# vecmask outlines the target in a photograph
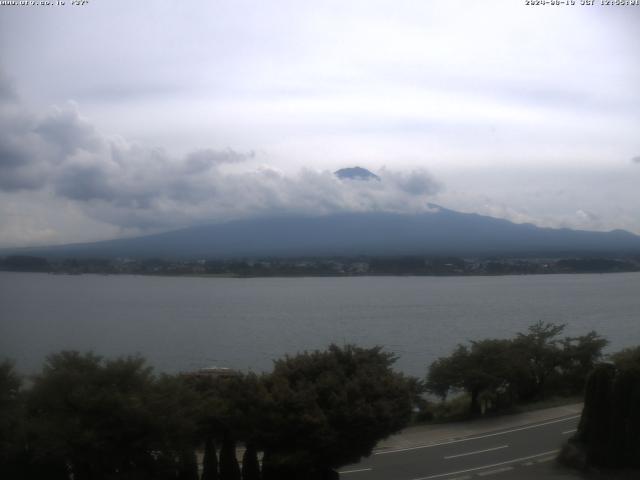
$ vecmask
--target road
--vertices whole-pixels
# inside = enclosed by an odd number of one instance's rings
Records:
[[[500,480],[529,478],[544,478],[545,464],[550,464],[555,458],[561,445],[574,433],[579,419],[579,415],[571,415],[537,423],[499,430],[443,442],[374,452],[372,456],[359,463],[340,469],[340,478],[344,480],[457,480],[488,479],[495,478]]]

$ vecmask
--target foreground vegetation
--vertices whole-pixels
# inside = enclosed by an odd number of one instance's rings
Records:
[[[586,387],[583,413],[576,435],[563,450],[561,457],[564,463],[584,469],[595,467],[618,469],[622,468],[635,469],[636,479],[640,469],[640,347],[634,347],[611,356],[612,363],[598,365],[589,375]]]
[[[459,345],[449,356],[440,358],[430,366],[426,381],[426,387],[429,392],[440,397],[444,400],[452,393],[464,392],[469,415],[476,415],[489,411],[508,410],[519,404],[527,404],[551,397],[572,397],[582,394],[586,377],[602,357],[607,341],[593,331],[578,337],[560,337],[565,325],[539,322],[529,327],[527,332],[518,334],[512,339],[486,339],[472,342],[468,345]]]
[[[332,346],[326,351],[300,354],[278,360],[270,374],[217,377],[198,375],[156,376],[140,357],[106,360],[92,354],[64,352],[50,356],[29,387],[25,389],[9,362],[0,365],[0,479],[96,480],[121,479],[239,480],[262,479],[319,479],[336,477],[334,469],[369,454],[379,440],[401,429],[410,419],[419,387],[415,381],[390,369],[395,357],[379,348],[368,349]],[[236,459],[236,441],[245,446],[242,471]],[[204,451],[201,478],[195,456],[198,449]],[[263,453],[261,469],[258,460],[258,451]]]
[[[613,356],[614,364],[600,364],[606,340],[593,331],[578,337],[561,337],[564,326],[539,322],[511,339],[487,339],[460,346],[431,365],[425,383],[392,370],[395,357],[378,347],[367,349],[350,345],[285,357],[275,362],[272,372],[260,375],[249,374],[217,375],[204,374],[158,375],[139,356],[107,360],[90,353],[63,352],[49,356],[40,373],[26,381],[18,376],[8,360],[0,364],[0,479],[104,480],[121,479],[139,480],[336,479],[335,469],[369,455],[380,440],[404,428],[414,417],[424,420],[451,418],[464,411],[465,417],[503,411],[556,398],[581,396],[590,371],[585,410],[576,441],[594,463],[637,465],[640,441],[640,349],[624,351]],[[426,391],[442,400],[433,404],[420,395]],[[241,466],[235,456],[243,451]]]

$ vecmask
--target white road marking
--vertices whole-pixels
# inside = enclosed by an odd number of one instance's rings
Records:
[[[555,460],[556,457],[554,456],[549,456],[551,457],[547,457],[536,460],[537,463],[543,463]]]
[[[500,473],[512,470],[514,469],[514,467],[508,466],[509,467],[504,467],[496,469],[478,473],[477,475],[481,477]]]
[[[565,435],[573,433],[577,431],[577,429],[574,429],[570,430],[564,431],[563,430],[562,435]]]
[[[511,433],[540,427],[561,422],[572,420],[580,417],[580,415],[574,415],[576,416],[567,417],[538,424],[515,428],[510,430],[488,434],[470,437],[462,439],[451,440],[443,442],[412,447],[376,452],[373,455],[379,455],[395,453],[420,449],[428,448],[456,443],[469,441],[507,434]]]
[[[361,469],[342,471],[337,472],[340,474],[345,474],[356,473],[361,472],[370,471],[373,469],[369,468],[363,468],[365,469]]]
[[[466,473],[479,470],[483,470],[508,464],[520,462],[534,458],[553,454],[558,452],[560,450],[554,450],[533,455],[510,460],[506,461],[483,466],[457,471],[439,474],[423,477],[415,478],[411,480],[428,480],[438,478]]]
[[[452,455],[448,456],[445,456],[444,459],[449,459],[461,457],[466,456],[483,453],[497,450],[507,448],[510,446],[508,445],[504,445],[500,446],[471,452]]]

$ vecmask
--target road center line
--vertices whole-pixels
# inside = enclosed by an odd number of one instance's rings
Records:
[[[428,480],[438,478],[481,470],[519,462],[533,458],[554,454],[560,450],[553,450],[529,456],[523,457],[518,458],[506,461],[463,470],[458,471],[439,474],[423,477],[415,478],[411,480]]]
[[[496,447],[495,447],[482,450],[452,455],[448,456],[445,456],[444,459],[450,459],[482,453],[489,452],[502,449],[507,448],[510,446],[508,445],[504,445]]]
[[[564,431],[563,430],[562,435],[565,435],[573,433],[577,431],[577,429],[572,429],[570,430]]]
[[[373,469],[369,468],[365,468],[363,469],[359,469],[343,471],[340,471],[337,473],[341,474],[345,474],[356,473],[361,472],[370,471]]]
[[[580,417],[580,415],[575,415],[573,416],[567,417],[546,422],[538,424],[524,426],[504,431],[460,439],[453,440],[437,443],[405,448],[376,452],[372,455],[381,455],[415,450],[420,449],[429,448],[474,440],[492,437],[535,428],[566,421],[572,420]]]

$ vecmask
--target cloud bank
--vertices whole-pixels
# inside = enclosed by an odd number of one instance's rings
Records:
[[[267,215],[300,214],[318,215],[349,211],[419,212],[428,210],[427,199],[441,190],[441,185],[424,169],[400,172],[383,168],[377,172],[382,182],[340,180],[331,172],[304,168],[294,175],[289,175],[268,166],[251,167],[248,163],[257,159],[253,152],[240,152],[230,149],[198,149],[178,158],[160,148],[152,148],[104,135],[80,115],[77,105],[72,103],[51,108],[42,115],[28,112],[6,84],[0,87],[2,102],[0,109],[0,191],[9,194],[44,192],[54,198],[72,203],[94,221],[110,224],[126,231],[159,231],[188,225]]]

